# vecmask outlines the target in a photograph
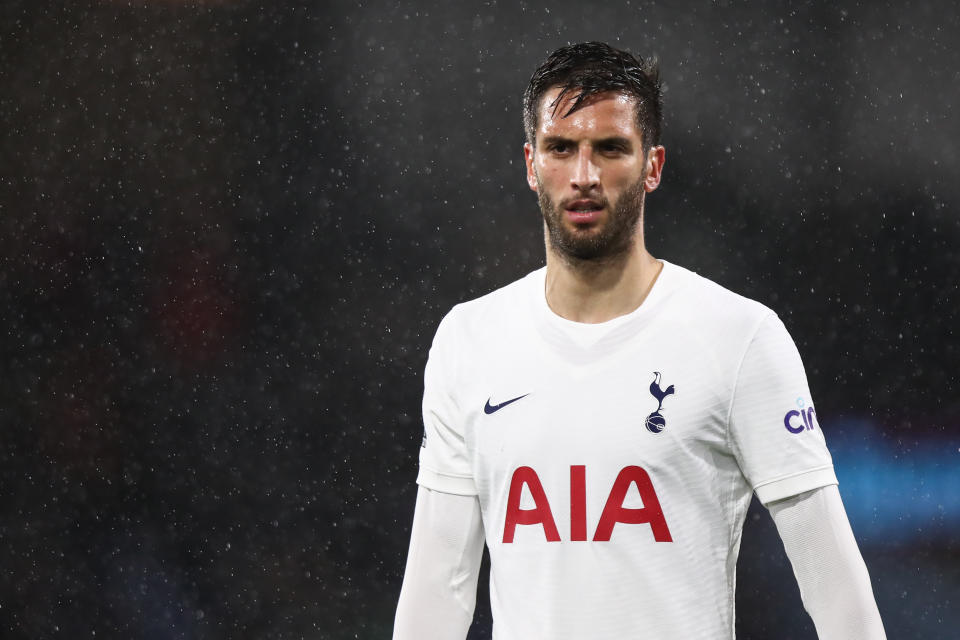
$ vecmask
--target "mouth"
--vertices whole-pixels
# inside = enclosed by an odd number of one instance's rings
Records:
[[[569,220],[576,224],[587,224],[596,222],[599,218],[604,208],[603,204],[597,201],[588,199],[580,199],[565,204],[564,209]]]

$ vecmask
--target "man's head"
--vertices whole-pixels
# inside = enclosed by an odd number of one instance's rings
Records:
[[[546,227],[548,249],[567,260],[594,261],[622,256],[643,245],[642,218],[645,194],[658,188],[665,152],[659,141],[661,103],[658,76],[654,66],[645,67],[631,55],[599,42],[568,46],[554,52],[534,74],[524,98],[528,142],[524,145],[528,184],[537,192]]]
[[[539,120],[541,102],[550,88],[559,87],[561,92],[549,105],[553,114],[568,116],[580,108],[589,97],[602,93],[613,92],[634,97],[637,126],[643,135],[644,151],[660,143],[662,120],[662,96],[658,65],[655,60],[644,61],[627,52],[600,42],[588,42],[565,46],[554,51],[534,73],[523,96],[524,124],[527,142],[534,146]],[[557,114],[561,103],[565,108],[565,113]],[[572,95],[574,100],[565,100]]]

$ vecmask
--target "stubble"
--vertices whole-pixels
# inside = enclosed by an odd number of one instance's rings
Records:
[[[593,262],[614,260],[627,254],[630,250],[642,218],[645,191],[643,177],[626,189],[613,205],[606,222],[601,229],[571,229],[563,223],[565,202],[555,203],[543,189],[538,191],[538,199],[548,232],[549,246],[563,258],[575,262]],[[604,204],[608,203],[607,199],[585,193],[582,197],[590,197]]]

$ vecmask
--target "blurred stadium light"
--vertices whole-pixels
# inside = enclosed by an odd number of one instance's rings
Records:
[[[851,420],[835,424],[828,434],[828,443],[833,454],[842,496],[855,533],[862,544],[885,545],[898,542],[913,542],[935,538],[946,540],[960,528],[960,437],[953,435],[942,439],[930,437],[893,439],[884,435],[877,425],[865,420]]]

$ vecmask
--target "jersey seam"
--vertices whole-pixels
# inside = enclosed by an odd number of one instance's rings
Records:
[[[456,304],[446,316],[449,323],[449,337],[453,343],[448,351],[450,378],[447,382],[445,393],[453,405],[455,414],[450,419],[457,426],[453,431],[458,432],[463,441],[463,450],[466,462],[471,468],[471,473],[467,475],[444,473],[427,467],[428,469],[441,476],[453,479],[469,479],[473,482],[473,456],[469,448],[469,443],[467,431],[467,423],[464,419],[460,400],[454,390],[458,391],[463,388],[460,384],[461,376],[463,342],[460,338],[462,331],[462,304]]]
[[[451,317],[451,332],[453,339],[453,347],[450,351],[450,355],[452,359],[452,368],[451,375],[453,386],[448,386],[448,395],[455,406],[457,414],[456,418],[461,422],[461,427],[465,427],[461,418],[461,406],[458,398],[452,393],[452,389],[460,389],[459,385],[461,361],[462,361],[461,354],[462,345],[459,336],[460,331],[459,322],[453,322],[454,318]],[[457,310],[460,305],[456,305],[451,311],[450,316],[452,317],[455,310],[458,316],[461,312]],[[463,434],[465,441],[466,439],[465,428]]]
[[[731,423],[732,413],[743,365],[749,350],[759,332],[762,325],[770,316],[776,316],[774,312],[769,310],[757,320],[755,326],[750,333],[743,350],[738,360],[725,422],[725,438],[727,450],[733,452],[742,476],[746,479],[743,469],[740,463],[740,457],[737,453],[740,449],[733,447]],[[749,505],[743,505],[737,501],[734,511],[734,516],[729,523],[728,539],[733,540],[737,535],[737,525],[739,521],[741,531]],[[734,499],[736,492],[736,479],[731,477],[728,489],[728,499]],[[735,628],[735,602],[729,602],[729,612],[731,623]],[[731,585],[734,592],[736,588],[736,563],[731,576]]]
[[[735,451],[731,441],[732,435],[731,423],[733,407],[736,399],[739,380],[747,353],[756,339],[761,327],[766,320],[772,316],[777,316],[774,312],[770,311],[761,317],[751,332],[750,337],[738,361],[725,423],[726,444],[729,450]]]

